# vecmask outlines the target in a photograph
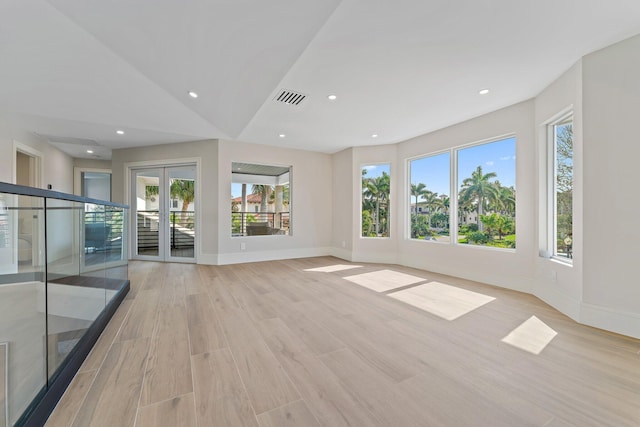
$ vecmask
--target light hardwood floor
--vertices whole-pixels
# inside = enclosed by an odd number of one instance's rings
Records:
[[[50,426],[263,426],[640,426],[640,341],[579,325],[533,296],[419,270],[391,265],[353,264],[354,268],[338,267],[329,272],[306,270],[350,263],[329,257],[218,266],[132,262],[130,266],[131,292],[112,319],[46,425]],[[452,321],[394,298],[398,290],[436,281],[459,289],[465,297],[474,293],[493,298]],[[558,334],[538,355],[501,341],[533,315]],[[384,270],[385,291],[378,292],[343,278]],[[389,270],[423,278],[420,282],[388,290]]]

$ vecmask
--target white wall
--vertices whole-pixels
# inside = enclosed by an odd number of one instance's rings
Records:
[[[344,259],[352,260],[351,256],[353,249],[353,240],[358,237],[357,223],[358,213],[354,211],[353,195],[354,191],[354,187],[360,180],[353,180],[354,172],[354,165],[353,154],[354,150],[350,148],[334,154],[332,158],[333,169],[332,190],[333,207],[332,208],[332,239],[331,244],[333,254]]]
[[[516,174],[517,250],[509,250],[408,239],[408,211],[410,202],[408,190],[397,192],[396,202],[402,210],[395,215],[399,222],[398,259],[401,264],[485,282],[508,288],[531,292],[533,285],[533,264],[535,252],[535,207],[534,202],[536,193],[534,156],[535,144],[533,125],[533,101],[527,101],[426,135],[420,136],[399,144],[397,166],[403,188],[408,189],[408,159],[480,141],[493,140],[509,134],[516,134]]]
[[[218,194],[219,217],[217,223],[219,231],[219,243],[217,259],[210,259],[208,263],[225,264],[274,259],[293,258],[329,254],[332,236],[332,157],[327,154],[230,141],[221,141],[219,142],[218,165],[219,186],[217,186]],[[230,201],[231,175],[231,166],[233,162],[238,162],[282,166],[291,166],[290,208],[292,235],[255,236],[231,237],[231,205]]]
[[[50,183],[53,190],[66,193],[73,193],[73,159],[50,144],[44,139],[37,136],[32,132],[16,127],[4,118],[0,116],[0,181],[14,183],[14,143],[17,142],[39,152],[42,156],[42,174],[40,188],[46,189]],[[69,257],[72,253],[73,225],[70,219],[70,212],[66,211],[69,220],[65,219],[49,229],[48,238],[48,260],[52,262]],[[58,211],[53,217],[62,215],[62,211]]]
[[[37,136],[32,132],[21,129],[14,126],[8,121],[0,116],[0,181],[9,183],[13,183],[14,170],[13,172],[14,142],[15,141],[28,146],[42,153],[44,162],[42,181],[41,188],[47,188],[47,184],[51,184],[54,191],[69,193],[73,193],[73,159],[50,144],[44,139]]]
[[[548,250],[547,239],[547,205],[545,196],[547,185],[546,165],[548,153],[547,148],[548,142],[547,125],[560,114],[572,110],[574,114],[574,158],[573,225],[574,229],[573,250],[573,264],[564,263],[541,256],[536,257],[536,286],[533,292],[543,300],[562,311],[575,320],[579,320],[582,297],[582,284],[584,259],[583,252],[583,212],[582,205],[583,184],[582,103],[582,61],[579,61],[538,95],[535,100],[535,120],[537,136],[537,183],[538,187],[537,200],[537,211],[538,219],[537,226],[538,252]]]
[[[640,35],[589,55],[583,58],[584,174],[584,300],[582,319],[586,323],[640,337],[640,280],[638,276],[638,262],[640,235],[638,216],[640,205],[636,176],[640,157],[638,117],[640,110]]]

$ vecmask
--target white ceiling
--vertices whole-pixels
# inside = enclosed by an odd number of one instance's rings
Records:
[[[74,157],[110,157],[111,149],[165,143],[220,138],[333,153],[351,146],[392,143],[422,134],[531,98],[584,55],[640,32],[640,0],[548,0],[526,1],[500,0],[191,0],[1,0],[0,5],[0,112],[18,125],[43,136]],[[293,107],[273,100],[282,88],[306,94],[302,104]],[[187,95],[191,89],[201,95],[195,100]],[[492,89],[488,95],[477,94],[482,87]],[[335,102],[327,99],[329,94],[337,95]]]

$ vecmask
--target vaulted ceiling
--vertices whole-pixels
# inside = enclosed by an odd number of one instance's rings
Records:
[[[192,0],[3,0],[0,4],[0,114],[12,122],[42,136],[75,157],[110,157],[111,149],[165,143],[220,138],[333,153],[350,146],[392,143],[426,133],[533,97],[582,56],[640,32],[640,2],[636,0],[548,0],[526,1],[498,0]],[[302,100],[297,106],[276,100],[282,89],[299,93]],[[491,90],[486,96],[477,93],[484,88]]]

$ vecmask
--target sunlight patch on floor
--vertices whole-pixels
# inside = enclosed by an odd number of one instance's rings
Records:
[[[454,320],[496,299],[490,296],[448,285],[436,281],[388,294],[393,298],[411,305],[447,320]]]
[[[352,269],[356,268],[360,268],[363,266],[355,265],[351,265],[335,264],[337,265],[332,265],[328,266],[306,269],[303,271],[314,272],[334,272]]]
[[[419,277],[386,269],[373,272],[365,273],[357,275],[345,277],[345,279],[359,285],[378,292],[383,292],[405,286],[425,281],[426,279]]]
[[[558,333],[551,328],[535,316],[532,316],[506,336],[501,341],[526,351],[537,355],[541,353],[544,349],[553,339]]]

